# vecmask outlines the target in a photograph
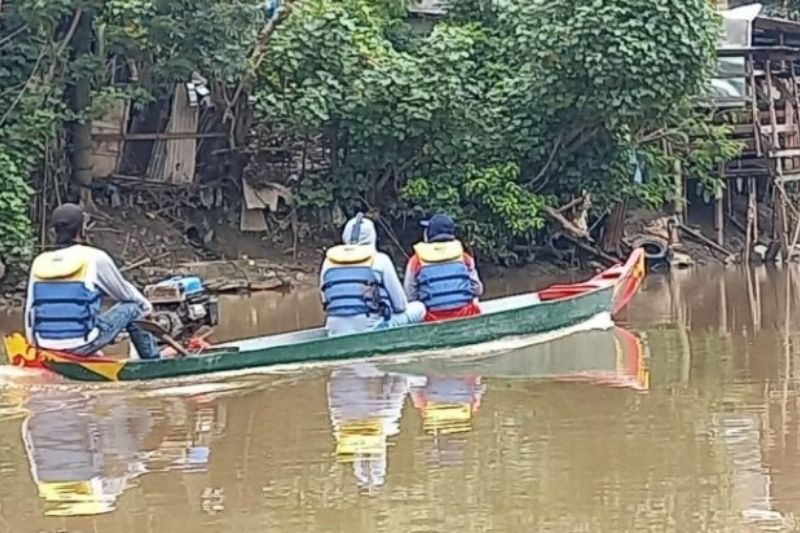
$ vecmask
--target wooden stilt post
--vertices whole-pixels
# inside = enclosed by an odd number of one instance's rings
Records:
[[[716,232],[716,240],[717,244],[722,245],[724,244],[724,218],[723,195],[721,190],[716,193],[715,204],[715,220],[714,224]]]
[[[769,102],[769,113],[770,117],[772,149],[773,153],[769,154],[774,164],[773,183],[776,191],[775,200],[775,221],[773,232],[777,234],[772,237],[780,239],[782,255],[784,262],[788,257],[789,248],[786,209],[786,197],[783,180],[783,160],[780,153],[774,152],[781,149],[774,94],[775,87],[773,83],[771,60],[766,60],[765,65],[766,79],[767,85],[766,89]]]
[[[748,178],[748,201],[746,215],[746,230],[744,256],[744,262],[749,264],[751,251],[754,243],[757,239],[755,203],[755,178]]]
[[[746,57],[746,69],[749,80],[749,88],[752,118],[754,127],[754,143],[757,156],[762,157],[763,153],[762,146],[760,122],[760,115],[758,107],[758,94],[754,70],[754,60],[752,54]]]
[[[714,225],[716,233],[716,240],[717,244],[722,245],[724,244],[724,204],[723,206],[724,192],[720,186],[715,193],[715,216]],[[721,163],[719,169],[721,178],[725,179],[725,170],[724,163]]]

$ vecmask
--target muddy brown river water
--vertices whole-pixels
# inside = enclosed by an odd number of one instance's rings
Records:
[[[349,532],[615,532],[798,531],[800,504],[800,270],[760,269],[709,269],[650,276],[616,329],[580,332],[553,342],[489,356],[474,353],[450,357],[282,370],[143,386],[68,384],[7,367],[0,368],[0,531],[19,532]],[[312,291],[224,299],[219,337],[234,338],[311,326],[322,321],[316,294]],[[540,284],[511,279],[492,285],[494,294],[517,292]],[[0,317],[0,330],[17,327],[18,316]]]

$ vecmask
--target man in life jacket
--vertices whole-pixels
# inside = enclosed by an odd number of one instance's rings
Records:
[[[409,261],[405,272],[404,287],[408,299],[418,299],[424,303],[427,310],[425,321],[436,321],[471,316],[481,314],[477,298],[483,294],[483,286],[476,269],[474,259],[464,251],[460,242],[455,237],[455,224],[452,218],[444,214],[437,214],[421,224],[425,227],[424,241],[414,246],[415,253]]]
[[[122,331],[127,331],[141,359],[158,359],[160,355],[154,337],[133,323],[152,312],[152,305],[135,287],[125,280],[112,259],[103,251],[85,244],[88,216],[76,204],[64,204],[53,211],[51,222],[55,235],[56,250],[43,253],[34,259],[28,284],[25,317],[26,336],[29,344],[45,349],[68,352],[78,355],[92,355],[113,342]],[[101,301],[104,297],[117,301],[115,305],[106,311],[101,311]]]
[[[323,306],[327,315],[326,326],[329,335],[357,333],[421,322],[425,315],[425,306],[419,301],[408,301],[392,261],[386,254],[377,251],[376,244],[377,237],[373,222],[360,214],[347,222],[342,235],[343,243],[328,250],[320,274],[320,282]]]

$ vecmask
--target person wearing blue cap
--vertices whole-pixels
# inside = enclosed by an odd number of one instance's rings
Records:
[[[378,251],[376,245],[377,235],[373,222],[360,213],[345,225],[342,237],[344,243],[328,250],[320,272],[321,297],[326,315],[326,328],[329,335],[352,334],[422,322],[425,316],[425,307],[421,302],[408,300],[391,259],[388,255]]]
[[[437,214],[420,224],[425,228],[423,235],[424,241],[414,246],[415,253],[407,264],[404,281],[404,287],[407,298],[414,300],[419,299],[425,305],[427,310],[425,321],[435,321],[472,316],[480,314],[478,299],[483,294],[483,285],[480,279],[472,256],[465,252],[461,243],[455,236],[455,223],[451,217],[445,214]]]

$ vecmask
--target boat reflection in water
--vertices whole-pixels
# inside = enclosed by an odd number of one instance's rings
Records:
[[[208,466],[210,443],[223,435],[225,421],[224,404],[212,402],[210,396],[176,397],[168,399],[166,409],[164,398],[132,398],[127,395],[114,394],[93,396],[82,392],[54,388],[30,391],[22,404],[29,413],[22,425],[22,434],[32,475],[40,497],[47,503],[46,516],[96,515],[113,511],[117,500],[122,493],[135,485],[137,478],[148,472],[167,470],[189,472],[205,471]]]
[[[518,349],[478,357],[474,356],[437,357],[411,361],[406,363],[383,366],[386,370],[430,376],[456,376],[469,377],[476,376],[506,380],[518,380],[579,381],[644,391],[649,389],[648,351],[643,339],[638,334],[620,327],[615,326],[609,330],[593,330],[578,332],[559,339]]]
[[[645,391],[649,389],[648,352],[645,342],[638,334],[618,327],[607,330],[592,330],[580,332],[546,343],[484,356],[437,356],[391,364],[358,363],[337,368],[331,372],[328,383],[328,406],[336,444],[335,453],[339,461],[353,464],[353,471],[359,486],[370,490],[385,484],[388,461],[387,456],[391,438],[399,434],[406,395],[422,418],[422,431],[433,439],[430,460],[440,466],[463,463],[463,451],[487,387],[485,380],[537,380],[581,382]]]

